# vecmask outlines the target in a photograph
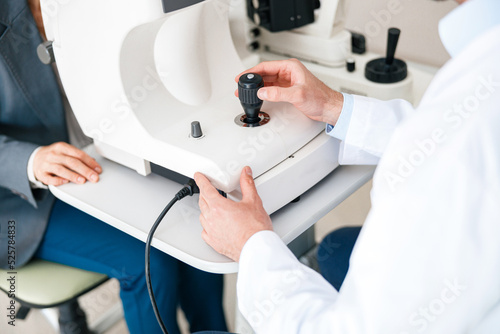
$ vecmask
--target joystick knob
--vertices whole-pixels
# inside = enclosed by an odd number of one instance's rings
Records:
[[[238,92],[240,101],[246,115],[244,122],[250,125],[259,123],[261,119],[260,119],[259,115],[263,102],[257,95],[257,91],[264,86],[263,78],[259,75],[254,73],[247,73],[240,76],[238,84]]]

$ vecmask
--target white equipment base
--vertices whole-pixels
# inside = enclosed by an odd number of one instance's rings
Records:
[[[87,150],[101,165],[103,169],[99,182],[95,184],[87,183],[85,185],[69,184],[57,187],[50,186],[51,192],[61,200],[144,242],[151,226],[165,206],[183,186],[160,176],[152,174],[145,176],[140,175],[135,171],[105,159],[96,154],[94,149],[91,145]],[[287,245],[334,208],[372,177],[376,166],[340,166],[303,195],[299,202],[290,204],[271,215],[274,229]],[[198,195],[186,198],[174,205],[156,231],[152,246],[196,268],[213,273],[233,273],[238,271],[238,264],[226,257],[217,253],[201,239],[202,228],[199,222]]]

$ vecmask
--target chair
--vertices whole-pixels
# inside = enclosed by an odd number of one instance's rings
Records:
[[[10,287],[9,276],[15,275],[15,300],[22,305],[17,308],[16,320],[24,319],[31,308],[41,309],[44,315],[55,330],[64,333],[91,333],[88,328],[85,314],[79,307],[77,298],[99,286],[110,279],[106,275],[87,271],[39,259],[33,259],[23,267],[15,270],[15,274],[8,274],[12,271],[0,269],[0,289],[8,294]],[[101,318],[93,327],[95,332],[101,333],[113,326],[124,315],[120,305],[113,308],[112,312]],[[59,307],[59,322],[57,316],[46,309]]]

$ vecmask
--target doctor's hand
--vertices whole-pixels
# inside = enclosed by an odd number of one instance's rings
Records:
[[[289,102],[311,119],[335,125],[339,117],[343,104],[343,95],[340,93],[329,88],[309,71],[301,62],[295,59],[288,60],[263,62],[256,66],[243,72],[236,77],[237,83],[240,76],[250,72],[260,74],[263,78],[265,87],[259,89],[257,95],[262,100],[273,102]],[[236,96],[239,96],[236,90]]]
[[[243,196],[241,202],[235,202],[229,199],[223,198],[202,173],[195,173],[195,180],[200,190],[199,206],[201,211],[200,220],[203,228],[202,237],[208,244],[218,252],[238,262],[243,247],[249,238],[256,233],[260,231],[273,229],[270,217],[263,208],[262,202],[256,190],[250,167],[245,167],[242,171],[240,178],[240,184]]]
[[[33,164],[34,174],[37,180],[47,185],[51,185],[58,186],[70,182],[82,184],[88,181],[95,183],[99,180],[99,175],[102,171],[101,166],[91,157],[86,153],[69,144],[63,142],[59,142],[48,146],[41,147],[34,157]]]

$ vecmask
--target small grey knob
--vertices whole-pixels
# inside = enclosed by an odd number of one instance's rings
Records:
[[[191,137],[195,138],[199,138],[203,136],[203,134],[200,123],[197,121],[193,121],[191,124]]]
[[[47,65],[51,64],[55,62],[55,59],[52,44],[54,43],[51,41],[46,41],[42,43],[37,47],[37,54],[39,58],[42,63]]]

